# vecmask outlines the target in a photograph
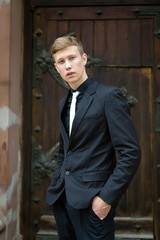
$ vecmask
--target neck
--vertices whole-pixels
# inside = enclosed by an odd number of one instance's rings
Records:
[[[82,83],[86,81],[88,77],[86,73],[85,73],[82,79],[74,83],[70,84],[70,87],[74,90],[76,90]]]

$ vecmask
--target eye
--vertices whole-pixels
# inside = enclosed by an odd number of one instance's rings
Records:
[[[70,56],[69,60],[71,60],[71,61],[75,59],[75,56]]]
[[[64,60],[62,60],[64,59],[60,60],[59,59],[58,64],[64,64]]]

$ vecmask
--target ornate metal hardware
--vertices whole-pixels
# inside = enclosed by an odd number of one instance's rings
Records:
[[[33,42],[33,78],[32,87],[34,88],[42,78],[44,74],[48,71],[55,79],[55,80],[59,82],[59,84],[63,86],[63,87],[67,87],[67,85],[60,76],[56,70],[54,66],[54,63],[52,59],[51,54],[44,49],[43,48],[42,46],[37,43],[37,38],[40,34],[39,35],[40,31],[36,31],[34,35]]]
[[[157,103],[156,110],[156,127],[155,131],[158,132],[160,132],[160,96],[156,98],[158,99],[155,100],[156,105]]]
[[[133,14],[137,17],[144,16],[156,16],[156,25],[155,34],[159,39],[160,37],[160,8],[156,7],[158,8],[154,7],[155,8],[149,7],[137,7],[132,10]]]
[[[40,198],[36,197],[33,197],[33,201],[36,203],[39,203],[40,202]]]
[[[39,221],[38,220],[34,220],[34,224],[36,227],[39,223]]]
[[[38,28],[34,34],[35,36],[40,37],[43,33],[42,29]]]
[[[141,230],[142,229],[142,225],[141,224],[137,224],[134,226],[137,231]]]
[[[134,96],[128,95],[128,92],[126,88],[125,87],[121,87],[120,90],[121,90],[123,95],[126,99],[126,100],[128,103],[130,107],[134,107],[138,102],[138,101]]]
[[[103,10],[98,9],[96,13],[98,16],[101,16],[103,12],[101,11]]]
[[[34,138],[32,136],[32,163],[31,182],[31,189],[33,192],[37,184],[38,186],[46,176],[50,178],[51,179],[53,175],[55,167],[58,151],[59,147],[59,143],[58,143],[54,146],[50,150],[49,152],[45,154],[43,150],[42,146],[37,146]]]
[[[159,71],[160,69],[160,62],[156,67]]]
[[[36,99],[38,100],[42,98],[44,96],[40,93],[36,93],[35,96]]]
[[[40,126],[36,126],[34,129],[35,132],[38,133],[42,130],[41,129]]]
[[[60,16],[61,16],[65,13],[61,10],[56,13]]]
[[[100,62],[100,59],[92,57],[93,56],[88,55],[88,58],[86,66],[88,68],[92,66],[92,65],[96,65],[100,64],[101,60]]]

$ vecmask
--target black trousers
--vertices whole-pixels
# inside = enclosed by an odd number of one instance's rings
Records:
[[[64,192],[62,195],[56,202],[53,206],[53,212],[55,217],[59,239],[60,240],[114,240],[114,234],[115,230],[114,225],[114,209],[111,209],[111,210],[108,215],[104,220],[100,220],[98,217],[93,211],[91,205],[89,208],[85,209],[76,209],[70,206],[66,200],[66,199]]]

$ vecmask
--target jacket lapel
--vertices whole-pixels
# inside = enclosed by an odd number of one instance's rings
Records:
[[[65,144],[68,146],[69,142],[69,137],[67,131],[66,133],[66,128],[65,127],[62,120],[62,113],[65,106],[66,102],[68,99],[70,92],[69,90],[67,97],[66,95],[65,99],[64,97],[61,103],[60,104],[60,125],[61,133],[63,137],[64,143]]]
[[[99,82],[94,81],[87,89],[84,94],[82,99],[81,100],[79,104],[80,104],[75,116],[75,118],[73,122],[71,134],[70,138],[70,142],[71,142],[74,136],[77,131],[80,124],[83,119],[83,118],[87,111],[93,100],[93,97],[97,87],[98,83]]]

